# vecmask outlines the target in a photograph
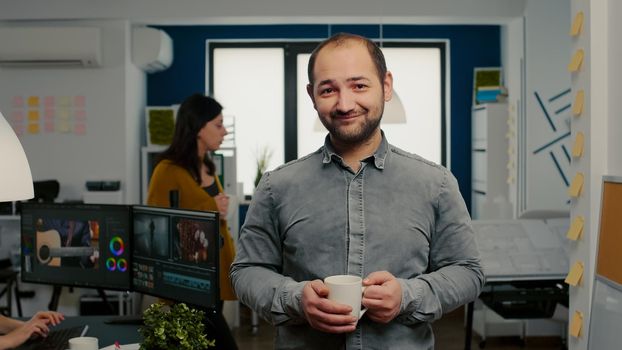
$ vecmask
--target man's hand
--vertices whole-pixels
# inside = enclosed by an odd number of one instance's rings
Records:
[[[308,322],[315,329],[329,333],[345,333],[354,331],[356,327],[357,318],[349,314],[353,311],[350,306],[337,303],[327,299],[329,290],[321,280],[314,280],[305,284],[302,294],[302,307]]]
[[[401,305],[402,295],[402,291],[401,286],[395,277],[390,273],[386,271],[373,272],[363,280],[363,284],[366,288],[363,295],[362,304],[367,308],[366,317],[376,322],[383,323],[387,323],[393,320],[399,313]]]

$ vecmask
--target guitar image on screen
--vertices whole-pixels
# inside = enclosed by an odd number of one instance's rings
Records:
[[[99,256],[99,252],[96,244],[90,247],[85,246],[75,247],[63,247],[61,244],[61,236],[57,230],[52,229],[45,231],[36,231],[36,248],[37,258],[40,264],[51,266],[61,266],[61,257],[70,257]]]

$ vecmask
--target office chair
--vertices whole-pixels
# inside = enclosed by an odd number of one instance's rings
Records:
[[[33,181],[34,193],[34,198],[29,201],[42,202],[53,202],[57,197],[59,193],[60,186],[58,180],[45,180],[41,181]]]
[[[18,285],[18,272],[12,268],[10,259],[0,259],[0,284],[5,284],[0,291],[0,298],[6,295],[6,305],[0,305],[0,313],[6,316],[11,316],[11,313],[13,296],[15,296],[18,316],[22,318],[22,311]]]

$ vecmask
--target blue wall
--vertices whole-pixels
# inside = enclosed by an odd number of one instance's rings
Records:
[[[500,27],[493,25],[389,25],[385,24],[382,28],[383,39],[444,39],[449,41],[450,75],[450,154],[452,171],[457,178],[464,198],[470,209],[471,177],[471,110],[473,67],[500,66]],[[147,84],[147,102],[149,106],[178,104],[187,96],[193,93],[206,91],[205,77],[206,47],[206,40],[213,39],[322,39],[328,37],[331,33],[348,32],[359,34],[375,39],[380,38],[380,25],[211,25],[207,26],[162,26],[156,27],[168,33],[174,44],[174,61],[171,67],[164,71],[148,75]]]

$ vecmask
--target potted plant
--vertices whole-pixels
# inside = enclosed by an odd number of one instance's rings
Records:
[[[140,346],[140,350],[166,350],[171,349],[190,350],[207,349],[215,346],[215,340],[208,340],[205,331],[205,327],[203,322],[204,312],[200,310],[193,309],[182,303],[169,305],[160,302],[150,305],[145,311],[143,315],[143,326],[138,329],[143,338],[143,341]]]
[[[267,168],[272,156],[272,150],[267,146],[263,146],[259,151],[256,156],[257,171],[255,178],[254,185],[256,188],[258,184]]]

